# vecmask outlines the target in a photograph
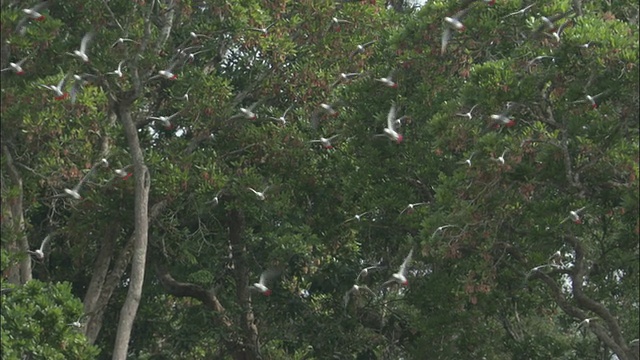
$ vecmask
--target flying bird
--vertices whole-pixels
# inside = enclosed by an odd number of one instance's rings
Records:
[[[382,288],[386,287],[395,283],[399,285],[406,286],[408,285],[408,281],[406,277],[407,268],[412,258],[413,250],[412,248],[409,253],[404,260],[398,271],[392,275],[391,279],[381,285],[381,289]]]
[[[264,201],[266,198],[265,192],[268,190],[270,186],[266,186],[264,190],[260,192],[250,187],[248,189],[254,193],[258,199]]]
[[[293,108],[293,105],[292,105],[288,107],[283,114],[283,115],[277,118],[273,117],[269,117],[269,119],[271,119],[275,121],[280,123],[283,126],[287,125],[286,124],[286,116],[289,111]]]
[[[398,84],[397,83],[393,81],[393,76],[395,72],[396,71],[392,71],[386,76],[388,77],[384,77],[376,79],[375,80],[379,82],[380,82],[386,86],[392,88],[397,88],[398,86]]]
[[[502,113],[498,114],[494,114],[490,115],[490,118],[493,122],[493,127],[498,129],[501,125],[507,127],[512,127],[517,123],[513,118],[509,116],[510,114],[517,105],[517,104],[512,102],[508,102],[505,109]]]
[[[371,271],[385,268],[384,266],[378,265],[374,265],[372,266],[366,267],[361,270],[358,275],[356,279],[356,283],[360,281],[362,279],[366,278]]]
[[[133,175],[133,172],[129,172],[128,169],[130,169],[133,165],[131,165],[131,164],[119,169],[115,169],[114,172],[117,176],[121,178],[123,181],[126,180]]]
[[[365,214],[366,215],[368,214],[372,211],[369,211],[362,213],[354,215],[354,216],[342,223],[344,224],[351,221],[355,220],[359,222],[361,221]]]
[[[80,48],[79,50],[74,50],[73,53],[66,53],[68,54],[76,57],[82,60],[83,62],[88,63],[89,61],[88,54],[87,56],[88,46],[89,42],[93,39],[95,33],[91,32],[87,32],[83,37],[81,41]]]
[[[456,225],[448,224],[449,225],[444,225],[439,227],[432,233],[431,238],[432,239],[437,233],[442,231],[443,230],[447,228],[454,227],[460,228],[460,227]]]
[[[505,18],[516,15],[521,14],[523,14],[529,9],[535,5],[535,3],[534,3],[527,6],[526,7],[519,10],[511,13],[503,17],[504,18]]]
[[[68,97],[68,93],[63,92],[63,89],[67,79],[67,78],[66,74],[60,81],[57,85],[45,85],[41,84],[39,85],[43,87],[54,92],[55,94],[55,100],[62,100],[67,98]]]
[[[585,103],[585,102],[589,103],[592,109],[596,109],[598,107],[598,103],[596,100],[606,93],[608,91],[604,91],[596,95],[592,96],[588,94],[585,95],[585,99],[583,100],[574,101],[573,103]]]
[[[202,37],[207,38],[211,38],[211,36],[203,34],[198,34],[194,32],[190,32],[189,36],[190,35],[193,39],[196,39]]]
[[[29,58],[25,58],[15,63],[11,62],[9,63],[9,67],[4,69],[0,70],[0,72],[8,71],[9,70],[13,71],[13,72],[18,75],[22,75],[26,73],[22,67],[22,64]]]
[[[134,42],[134,40],[126,38],[118,38],[111,46],[111,48],[115,47],[115,46],[123,44],[126,42]]]
[[[465,27],[461,20],[467,13],[469,11],[469,7],[458,12],[451,17],[446,17],[443,19],[444,23],[444,28],[442,36],[441,45],[441,54],[444,54],[446,52],[446,48],[449,42],[453,36],[453,31],[463,32],[465,29]]]
[[[327,149],[331,149],[333,148],[332,141],[339,136],[339,133],[328,138],[320,137],[320,139],[316,140],[312,140],[309,142],[314,143],[321,143],[324,148]]]
[[[30,8],[21,9],[24,15],[18,23],[16,27],[16,32],[22,35],[24,35],[26,31],[26,26],[27,22],[31,20],[40,22],[45,20],[45,16],[39,12],[49,5],[50,2],[44,1]]]
[[[505,149],[501,155],[497,158],[491,158],[492,160],[497,162],[501,164],[499,165],[504,165],[505,163],[505,159],[504,157],[508,149]]]
[[[461,164],[467,164],[470,168],[472,165],[472,159],[475,154],[475,152],[472,152],[470,156],[465,160],[458,163]]]
[[[570,219],[572,221],[576,224],[582,224],[582,219],[580,216],[581,212],[587,207],[582,207],[576,210],[572,210],[569,212],[569,216],[568,216],[560,223],[563,223]]]
[[[80,190],[82,186],[97,169],[98,166],[101,165],[108,167],[109,165],[108,161],[103,158],[98,162],[94,164],[90,170],[80,181],[76,186],[72,189],[65,188],[64,191],[66,194],[72,197],[77,200],[81,199]]]
[[[248,29],[250,30],[259,32],[263,34],[263,36],[269,35],[268,34],[268,30],[276,24],[276,22],[275,22],[263,28],[255,28],[253,27]]]
[[[542,32],[546,32],[551,33],[557,30],[556,26],[556,22],[562,19],[571,14],[573,10],[568,11],[563,13],[556,14],[552,16],[548,17],[544,16],[541,16],[540,19],[542,23],[533,33],[534,36],[539,34]]]
[[[402,214],[405,212],[408,214],[411,214],[415,211],[415,207],[427,204],[427,202],[421,202],[417,203],[410,203],[399,213]]]
[[[163,125],[164,127],[169,129],[173,126],[171,122],[171,120],[179,114],[182,110],[180,110],[175,113],[169,116],[159,116],[157,117],[153,116],[149,116],[148,119],[160,121]]]
[[[360,294],[361,291],[365,291],[375,297],[375,293],[370,289],[366,286],[360,285],[356,285],[354,284],[345,294],[343,298],[344,306],[346,308],[350,299],[352,295]]]
[[[360,44],[357,45],[355,50],[350,54],[349,59],[358,54],[364,53],[366,48],[370,46],[376,42],[376,40],[375,40]]]
[[[250,289],[259,292],[265,296],[269,296],[272,294],[272,290],[267,287],[267,283],[279,275],[278,271],[271,269],[263,271],[260,277],[259,282],[253,284],[249,286]]]
[[[119,77],[120,78],[124,77],[123,76],[122,70],[122,66],[125,62],[125,60],[122,60],[118,65],[117,69],[111,72],[108,72],[107,75],[109,75],[113,74]]]
[[[581,321],[578,326],[578,330],[582,329],[583,328],[588,328],[591,324],[592,321],[595,321],[599,319],[597,317],[593,317],[591,318],[587,318]]]
[[[48,253],[50,249],[50,242],[52,235],[53,234],[48,234],[43,240],[40,246],[40,248],[33,251],[28,250],[27,252],[31,255],[32,255],[39,261],[43,261],[45,257],[45,253]]]
[[[387,119],[387,125],[384,129],[382,134],[374,135],[377,136],[385,136],[399,144],[403,141],[403,135],[398,133],[396,130],[397,126],[396,119],[396,107],[395,103],[393,103],[388,114]]]
[[[340,73],[339,77],[338,78],[331,86],[331,87],[335,87],[336,86],[342,82],[347,82],[353,78],[357,77],[361,75],[361,73]]]
[[[465,117],[467,117],[470,121],[472,118],[472,114],[473,110],[480,104],[476,104],[466,113],[456,113],[456,116]]]
[[[257,118],[257,114],[254,113],[253,110],[260,102],[259,101],[254,103],[250,106],[248,108],[240,107],[240,114],[237,115],[232,118],[240,117],[244,117],[246,119],[250,120],[254,120]]]

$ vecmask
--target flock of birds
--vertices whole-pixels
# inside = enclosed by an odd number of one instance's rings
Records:
[[[167,68],[160,70],[146,81],[161,79],[172,81],[178,80],[178,76],[175,72],[178,67],[193,59],[197,55],[208,50],[196,45],[178,50]],[[448,44],[455,33],[465,31],[465,26],[462,21],[474,5],[472,0],[471,6],[443,19],[444,28],[442,36],[441,53],[445,53]],[[383,132],[374,136],[385,137],[391,141],[400,144],[405,137],[397,131],[407,115],[397,118],[396,104],[392,103]],[[562,31],[570,20],[558,27],[555,23],[571,14],[566,12],[549,17],[541,17],[542,24],[535,33],[543,33],[559,41]],[[41,13],[49,3],[43,2],[33,7],[21,10],[24,15],[17,25],[17,33],[24,34],[28,25],[32,22],[44,21],[46,16]],[[385,267],[378,264],[363,268],[358,274],[355,283],[344,295],[345,308],[352,297],[364,291],[376,296],[368,286],[358,284],[371,272]],[[407,272],[414,252],[412,248],[398,269],[380,288],[384,288],[393,285],[408,286]],[[518,104],[510,101],[501,113],[489,115],[495,127],[512,127],[517,123],[511,114]],[[66,188],[61,196],[68,196],[77,200],[81,199],[81,188],[100,166],[109,167],[109,163],[105,158],[93,165],[90,171],[72,189]],[[263,272],[258,281],[250,286],[251,289],[266,296],[272,295],[272,290],[267,286],[279,273],[271,269]],[[90,61],[89,52],[94,33],[89,32],[82,38],[79,49],[66,53],[85,63]],[[53,93],[55,100],[65,100],[70,96],[65,90],[69,76],[65,75],[56,85],[38,84]],[[324,116],[336,117],[338,113],[334,104],[321,103],[311,116],[312,123],[317,123]],[[97,77],[97,75],[83,74],[85,75],[73,75],[75,82],[71,90],[71,100],[74,101],[89,77]],[[52,233],[42,241],[39,249],[29,252],[37,261],[43,261],[50,248]],[[260,102],[256,102],[249,107],[239,107],[239,113],[231,117],[252,120],[259,118],[255,111]],[[172,120],[180,114],[181,110],[169,116],[149,116],[148,120],[157,121],[167,128],[173,128]],[[11,62],[2,72],[11,71],[18,75],[25,74],[24,65],[28,57],[15,63]],[[362,73],[340,73],[337,80],[330,86],[334,87],[362,76]],[[309,141],[319,144],[326,149],[332,149],[338,134],[326,138],[322,137]],[[386,76],[374,80],[389,88],[397,88],[399,84],[394,81],[394,70]],[[571,210],[563,222],[570,220],[577,224],[582,224],[581,214],[585,207],[575,210]],[[131,164],[123,168],[113,170],[116,176],[125,180],[132,175]],[[349,58],[362,53],[377,41],[373,40],[356,46]],[[115,70],[104,74],[123,78],[126,60],[121,60]],[[283,126],[287,123],[286,117],[293,108],[292,104],[280,117],[267,117]],[[588,102],[594,109],[598,105],[597,100],[604,92],[594,96],[586,95],[582,102]],[[269,185],[261,192],[253,188],[247,188],[260,200],[265,200]],[[399,214],[412,212],[417,207],[428,203],[421,202],[408,204]],[[545,267],[557,265],[558,252],[550,258],[550,263],[535,268],[531,271],[538,271]],[[471,120],[477,104],[467,111],[455,115]],[[535,3],[505,16],[509,17],[524,14],[533,7]],[[126,43],[135,43],[133,39],[119,38],[111,47],[122,46]],[[274,23],[266,27],[248,29],[267,35]],[[492,159],[501,165],[505,164],[506,149],[500,156]],[[333,17],[332,24],[336,25],[352,23],[350,21]],[[355,216],[345,222],[354,220],[360,221],[369,211]],[[190,36],[191,40],[208,36],[191,32]],[[461,163],[472,167],[472,155]],[[434,235],[444,229],[455,225],[444,225],[435,230]],[[539,56],[532,60],[529,64],[542,59],[549,56]],[[220,191],[213,200],[215,206],[219,201]],[[181,98],[189,101],[188,90]],[[482,0],[492,6],[495,0]],[[585,319],[587,326],[591,319]]]

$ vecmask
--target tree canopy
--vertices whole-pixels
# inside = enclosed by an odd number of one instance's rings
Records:
[[[2,1],[2,123],[2,348],[7,359],[467,359],[639,359],[639,147],[638,4],[630,1],[430,1],[420,6],[403,1],[286,1],[72,0],[36,3]]]

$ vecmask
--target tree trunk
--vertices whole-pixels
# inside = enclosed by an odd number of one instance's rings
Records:
[[[3,144],[2,151],[5,156],[9,177],[13,186],[17,187],[18,193],[12,198],[8,199],[9,203],[11,217],[10,222],[13,232],[18,238],[17,246],[9,247],[15,252],[19,252],[26,253],[29,248],[28,238],[25,233],[25,223],[23,209],[23,184],[21,176],[13,162],[13,158],[7,146]],[[13,266],[9,271],[8,279],[10,283],[19,284],[24,284],[32,279],[31,257],[27,256],[21,260],[17,268]]]
[[[133,163],[135,183],[134,198],[134,220],[135,228],[134,233],[132,261],[129,288],[125,301],[121,309],[112,359],[117,360],[126,360],[128,347],[134,321],[140,301],[144,279],[148,238],[148,204],[150,185],[150,175],[145,163],[135,124],[131,116],[130,103],[119,105],[118,113],[120,120],[123,125]]]

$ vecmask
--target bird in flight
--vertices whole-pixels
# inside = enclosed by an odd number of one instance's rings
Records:
[[[474,109],[479,105],[477,104],[476,104],[466,113],[457,113],[456,116],[465,117],[467,117],[470,121],[472,118],[472,113]]]
[[[64,92],[63,93],[63,89],[67,79],[67,76],[64,76],[57,85],[48,85],[40,84],[40,86],[49,90],[53,91],[55,94],[54,100],[63,100],[69,97],[68,93]]]
[[[27,252],[31,255],[32,255],[39,261],[43,261],[45,257],[45,254],[49,252],[50,248],[50,242],[52,235],[53,234],[48,234],[43,240],[40,246],[40,248],[33,251],[28,250]]]
[[[415,211],[415,207],[427,204],[426,202],[421,202],[417,203],[410,203],[399,213],[402,214],[406,212],[407,214],[411,214]]]
[[[585,95],[585,99],[576,101],[573,103],[585,103],[585,102],[589,103],[592,109],[597,109],[598,105],[599,105],[597,101],[596,100],[606,93],[608,91],[604,91],[596,95],[592,96],[588,94]]]
[[[505,149],[501,155],[497,158],[491,158],[492,160],[497,162],[501,165],[504,165],[505,163],[505,159],[504,157],[508,149]]]
[[[580,216],[581,212],[587,207],[582,207],[576,210],[572,210],[569,212],[569,216],[568,216],[560,223],[563,223],[570,219],[571,220],[576,224],[582,224],[582,219]]]
[[[339,135],[339,133],[328,138],[320,137],[320,139],[309,141],[312,143],[321,143],[324,148],[327,149],[333,149],[332,141],[338,137]]]
[[[250,289],[259,292],[265,296],[269,296],[272,294],[272,290],[267,287],[267,283],[279,275],[278,271],[271,269],[262,272],[260,276],[259,282],[253,284],[249,286]]]
[[[276,22],[275,22],[265,27],[261,28],[257,28],[253,27],[248,29],[250,30],[262,33],[264,37],[265,36],[268,35],[268,30],[276,24]]]
[[[361,270],[358,275],[356,279],[356,283],[360,281],[362,279],[366,278],[371,271],[376,270],[383,269],[384,267],[385,266],[378,265],[374,265],[372,266],[366,267]]]
[[[395,72],[396,71],[392,71],[385,77],[374,79],[379,82],[380,82],[386,86],[392,88],[397,88],[398,86],[398,84],[397,83],[393,81],[393,76]]]
[[[391,279],[381,285],[382,288],[395,284],[406,286],[408,285],[408,281],[406,277],[407,268],[412,258],[413,252],[412,248],[409,253],[405,258],[402,264],[397,272],[392,275]]]
[[[107,75],[111,75],[111,74],[115,75],[120,78],[122,78],[123,77],[122,66],[125,62],[125,59],[118,64],[118,65],[117,69],[111,72],[108,72]]]
[[[95,33],[91,32],[87,32],[83,37],[81,41],[80,49],[78,50],[74,50],[73,53],[66,53],[68,54],[76,57],[82,60],[83,62],[88,63],[89,61],[88,54],[87,56],[88,46],[89,42],[93,39]]]
[[[375,297],[375,293],[369,288],[366,286],[360,285],[356,285],[354,284],[345,294],[343,298],[344,305],[345,309],[347,307],[351,297],[357,294],[359,294],[363,291],[365,291]]]
[[[385,136],[391,140],[399,144],[403,141],[403,135],[398,133],[396,129],[397,129],[396,114],[396,107],[395,103],[393,103],[388,114],[387,119],[387,125],[384,129],[382,134],[374,135],[377,136]]]
[[[148,119],[160,121],[163,125],[165,128],[169,129],[173,128],[173,126],[171,122],[171,120],[179,114],[182,110],[180,110],[175,113],[169,116],[159,116],[157,117],[153,116],[149,116]]]
[[[446,52],[446,48],[449,42],[453,36],[453,31],[462,32],[465,30],[465,27],[461,20],[467,13],[469,11],[469,7],[458,12],[451,17],[445,17],[443,20],[444,24],[444,28],[441,41],[441,54],[444,54]]]
[[[72,197],[77,200],[81,199],[80,190],[82,186],[97,169],[99,165],[104,165],[102,166],[108,167],[109,165],[107,160],[103,158],[98,162],[94,164],[90,170],[80,181],[76,186],[72,189],[65,188],[64,191],[66,194]]]
[[[25,58],[15,63],[11,62],[9,63],[9,67],[1,70],[0,72],[8,71],[9,70],[13,71],[16,75],[24,75],[25,73],[24,69],[22,68],[22,64],[29,58]]]
[[[283,114],[283,115],[277,118],[273,117],[269,117],[269,119],[273,120],[280,123],[283,126],[287,125],[286,124],[286,116],[289,111],[293,108],[293,105],[292,105],[288,107]]]
[[[254,193],[259,200],[263,200],[263,202],[266,198],[265,192],[268,190],[270,186],[268,186],[262,191],[257,191],[254,189],[250,187],[248,189]]]
[[[350,54],[349,59],[358,54],[364,53],[366,48],[370,46],[376,42],[376,40],[374,40],[361,44],[359,44],[357,45],[355,50]]]

